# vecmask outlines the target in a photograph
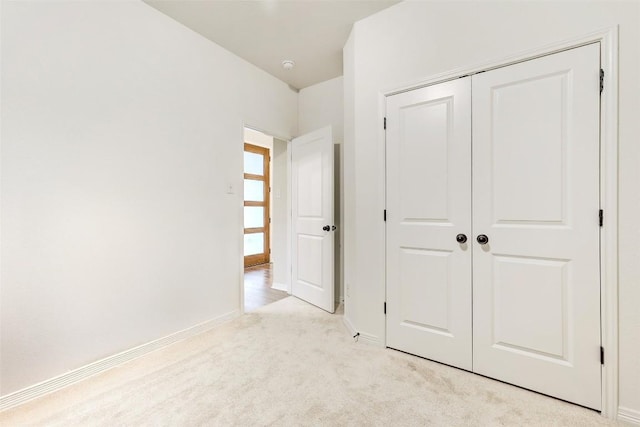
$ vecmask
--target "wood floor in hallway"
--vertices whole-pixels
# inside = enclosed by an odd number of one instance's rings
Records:
[[[273,268],[271,263],[247,267],[244,274],[244,304],[245,312],[249,312],[263,306],[280,300],[288,296],[287,292],[278,290],[272,288],[273,278],[272,272]]]

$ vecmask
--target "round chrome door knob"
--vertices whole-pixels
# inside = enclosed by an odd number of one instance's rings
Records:
[[[482,245],[484,245],[488,243],[489,239],[486,235],[482,234],[481,234],[477,236],[477,242]]]
[[[467,236],[464,234],[458,234],[456,237],[456,241],[461,244],[462,244],[466,243],[467,239]]]

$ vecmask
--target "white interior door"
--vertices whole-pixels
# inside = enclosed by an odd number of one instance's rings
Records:
[[[291,146],[292,162],[292,294],[331,313],[335,312],[334,281],[334,185],[333,181],[334,171],[333,145],[331,127],[326,127],[294,139]]]
[[[473,76],[473,236],[487,235],[488,244],[473,243],[473,297],[474,371],[492,377],[596,409],[601,407],[599,239],[599,44],[593,44]]]
[[[469,242],[458,243],[457,235],[471,238],[471,79],[468,77],[388,97],[387,106],[387,346],[468,370],[472,370],[471,291],[471,259]]]

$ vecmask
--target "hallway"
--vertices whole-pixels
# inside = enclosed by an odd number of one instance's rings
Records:
[[[245,312],[250,312],[258,308],[285,298],[288,296],[287,292],[271,288],[273,281],[273,265],[269,263],[245,268],[244,281],[244,306]]]

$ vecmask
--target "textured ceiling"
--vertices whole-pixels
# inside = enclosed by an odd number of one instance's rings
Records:
[[[303,88],[342,75],[342,50],[354,22],[395,4],[400,1],[340,0],[269,0],[255,1],[233,0],[145,0],[146,3],[297,89]],[[293,70],[283,70],[281,63],[286,59],[294,60],[296,64]]]

